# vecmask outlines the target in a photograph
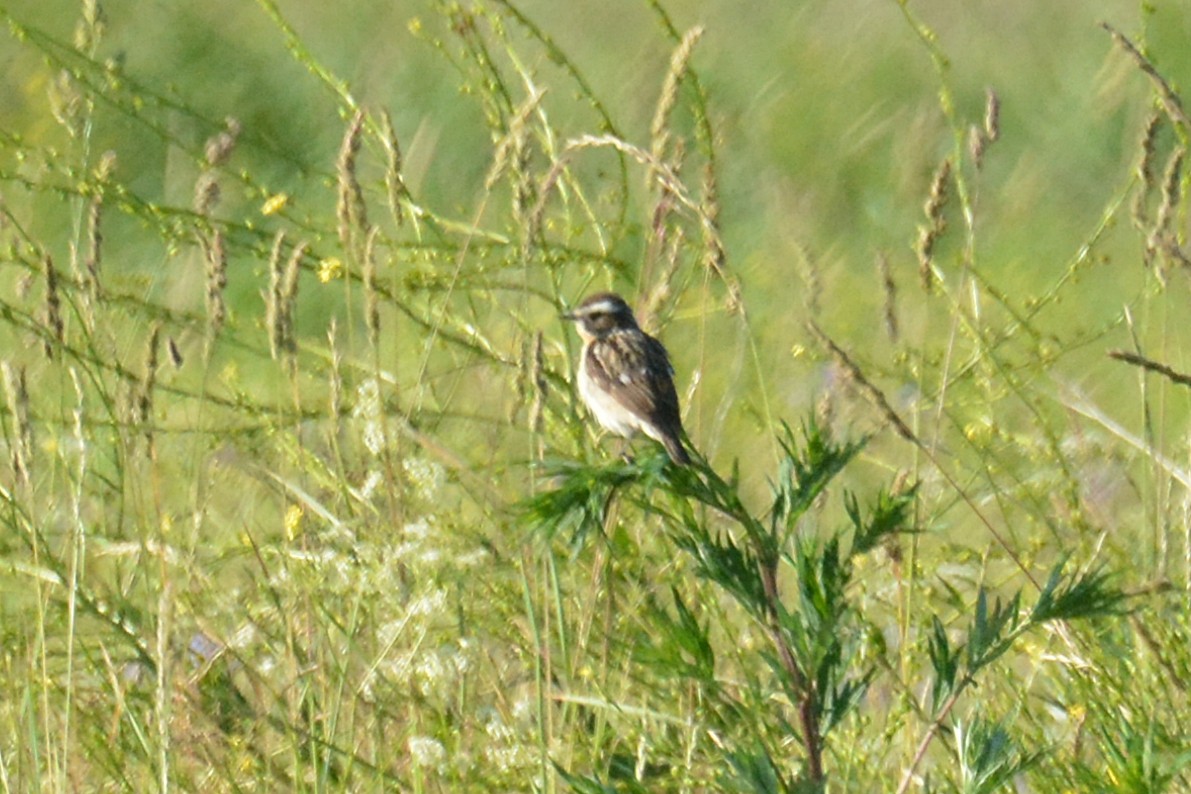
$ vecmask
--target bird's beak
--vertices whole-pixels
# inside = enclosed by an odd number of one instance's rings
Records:
[[[569,321],[575,321],[578,319],[577,315],[573,312],[568,311],[560,314],[560,318]]]

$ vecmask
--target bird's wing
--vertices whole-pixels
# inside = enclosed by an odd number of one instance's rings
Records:
[[[644,418],[667,433],[681,433],[681,423],[678,400],[672,378],[673,372],[666,350],[656,339],[642,332],[629,333],[615,333],[598,343],[589,346],[588,356],[590,364],[589,373],[596,384],[635,414]]]

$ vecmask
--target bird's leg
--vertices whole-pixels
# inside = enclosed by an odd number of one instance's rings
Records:
[[[621,449],[620,450],[620,456],[623,462],[627,465],[632,465],[635,463],[635,459],[631,453],[630,438],[622,437],[620,440]]]

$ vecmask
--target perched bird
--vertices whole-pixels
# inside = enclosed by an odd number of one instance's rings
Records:
[[[599,293],[586,298],[572,311],[563,315],[564,319],[574,321],[584,344],[578,368],[578,387],[581,398],[603,428],[628,439],[639,431],[662,444],[675,464],[688,465],[692,461],[682,443],[683,432],[677,394],[672,380],[673,372],[666,350],[659,341],[641,330],[631,309],[621,297],[612,293]]]

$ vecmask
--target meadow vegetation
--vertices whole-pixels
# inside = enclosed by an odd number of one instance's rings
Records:
[[[844,4],[441,2],[147,4],[18,0],[1,6],[0,150],[0,791],[1173,792],[1189,790],[1191,511],[1187,113],[1180,90],[1191,71],[1191,15],[1180,3],[970,4],[873,0]],[[696,465],[678,469],[648,440],[627,457],[588,420],[572,387],[578,340],[559,314],[590,292],[619,290],[671,351]]]

